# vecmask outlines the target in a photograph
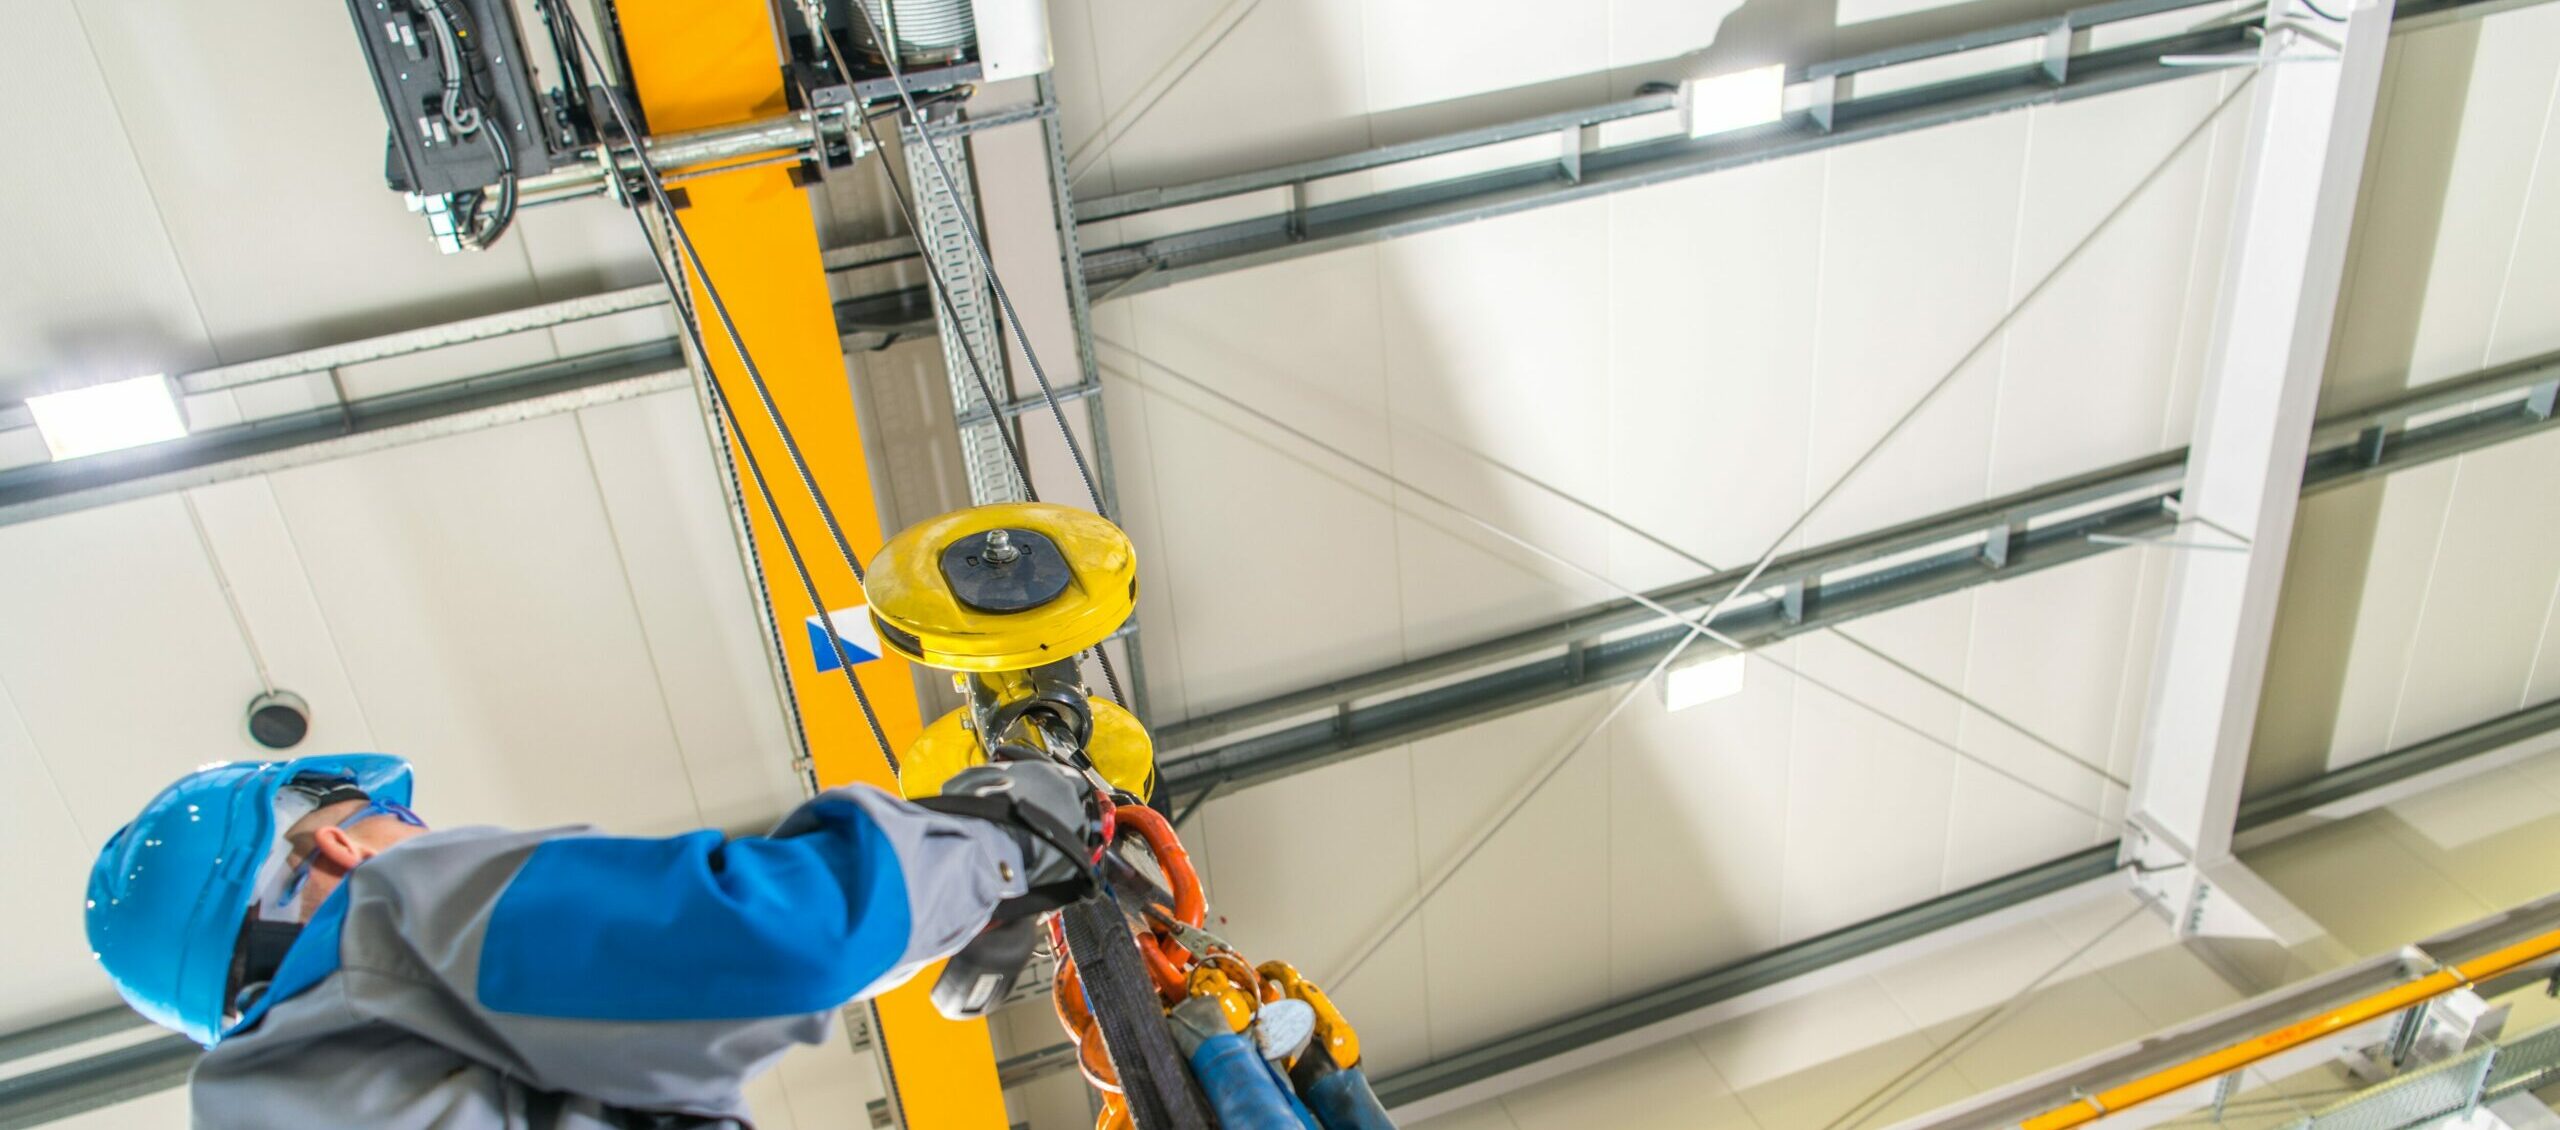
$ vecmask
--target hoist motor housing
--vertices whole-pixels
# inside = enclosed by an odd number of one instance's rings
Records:
[[[957,511],[914,525],[890,540],[868,566],[864,592],[883,646],[906,658],[935,668],[972,673],[1021,671],[1068,659],[1110,637],[1133,614],[1136,596],[1136,555],[1127,535],[1109,521],[1086,511],[1047,503],[998,503]]]

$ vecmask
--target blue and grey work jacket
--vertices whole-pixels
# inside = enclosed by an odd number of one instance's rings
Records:
[[[742,1085],[795,1044],[822,1041],[840,1005],[893,986],[977,934],[998,900],[1024,893],[1019,849],[992,825],[915,808],[869,788],[828,791],[798,808],[769,836],[729,840],[712,830],[664,839],[616,838],[577,828],[530,832],[468,827],[423,834],[357,867],[308,922],[262,996],[200,1061],[191,1080],[194,1124],[207,1130],[354,1127],[376,1130],[600,1130],[607,1127],[746,1127]]]

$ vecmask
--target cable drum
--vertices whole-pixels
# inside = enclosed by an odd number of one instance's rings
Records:
[[[970,0],[859,0],[871,18],[871,24],[896,39],[900,63],[947,62],[975,44],[976,23]],[[878,43],[873,43],[874,53],[881,52]]]

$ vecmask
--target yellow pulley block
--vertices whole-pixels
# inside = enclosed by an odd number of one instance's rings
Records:
[[[940,669],[980,673],[1024,670],[1072,657],[1109,637],[1134,611],[1137,563],[1131,541],[1116,525],[1089,512],[1047,503],[998,503],[952,512],[912,526],[890,540],[870,564],[864,588],[883,645],[904,657]]]
[[[909,800],[938,795],[950,778],[968,767],[987,763],[988,754],[971,725],[969,707],[957,708],[931,723],[901,757],[899,779],[900,793]],[[1156,781],[1152,738],[1132,714],[1109,701],[1089,701],[1093,727],[1085,752],[1102,778],[1116,789],[1150,801]]]

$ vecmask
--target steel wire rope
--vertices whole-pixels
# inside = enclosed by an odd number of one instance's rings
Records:
[[[1659,677],[1696,641],[1705,637],[1717,616],[1764,572],[1786,542],[1966,368],[1969,363],[2078,258],[2248,89],[2255,72],[2244,76],[2054,264],[2001,314],[1975,344],[1867,447],[1769,546],[1749,572],[1690,625],[1688,632],[1609,705],[1605,712],[1543,766],[1425,883],[1323,983],[1341,985],[1407,923],[1568,764],[1618,717],[1648,683]]]
[[[998,302],[1001,317],[1021,350],[1097,515],[1112,520],[1079,445],[984,246],[983,239],[958,196],[957,188],[897,63],[895,43],[884,40],[868,10],[859,0],[851,6],[861,15],[874,40],[882,44],[882,54],[901,105],[935,173],[970,248]],[[1024,458],[986,375],[987,363],[979,357],[964,333],[958,342],[982,398],[985,402],[1027,499],[1038,500]],[[922,251],[924,236],[920,210],[912,203],[883,158],[881,170],[909,233]],[[930,291],[956,334],[960,323],[941,274],[928,261],[925,271]],[[1091,650],[1116,703],[1130,702],[1104,645],[1096,644]],[[850,84],[852,72],[823,24],[811,24],[812,33],[825,47],[839,75]],[[862,113],[859,120],[876,153],[886,153],[873,113]]]
[[[865,574],[807,465],[743,339],[726,310],[712,278],[670,202],[618,90],[611,83],[600,86],[616,124],[631,145],[636,170],[726,330],[731,345],[754,386],[774,428],[845,563],[860,583]],[[825,628],[825,635],[883,758],[894,775],[901,767],[842,641],[833,628],[830,607],[823,599],[757,458],[711,364],[698,314],[678,296],[680,326],[703,369],[705,387],[715,415],[723,420],[774,523],[804,593]],[[652,262],[673,297],[685,294],[666,253],[662,254],[645,217],[634,207],[632,214],[652,252]],[[544,0],[571,29],[578,49],[601,74],[606,73],[599,51],[560,0]]]

